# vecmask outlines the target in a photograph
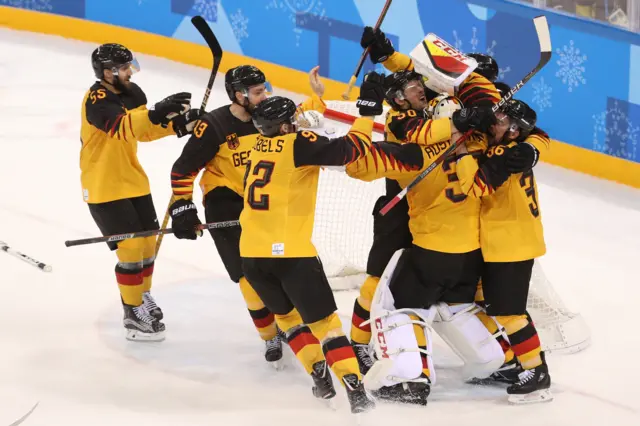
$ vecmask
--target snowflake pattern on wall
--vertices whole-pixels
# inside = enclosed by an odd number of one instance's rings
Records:
[[[638,138],[640,131],[640,126],[634,126],[627,113],[620,107],[618,102],[615,100],[613,107],[593,117],[595,121],[594,130],[593,149],[601,152],[621,158],[636,161]],[[602,134],[604,137],[602,141],[599,139]]]
[[[560,58],[556,62],[559,68],[555,75],[561,79],[562,83],[568,85],[568,91],[571,92],[576,88],[587,83],[587,81],[584,75],[586,69],[584,65],[587,60],[587,54],[581,54],[580,49],[575,46],[573,40],[570,40],[569,46],[565,45],[560,49],[559,47],[556,51]]]
[[[469,40],[470,48],[465,53],[476,53],[479,44],[479,40],[477,36],[477,27],[472,27],[472,35],[470,41]],[[463,48],[463,41],[459,36],[457,30],[453,30],[454,43],[454,47],[458,50],[465,52]],[[487,46],[485,53],[490,56],[495,57],[495,49],[498,44],[496,40],[492,40],[489,46]],[[510,65],[503,68],[499,67],[498,81],[504,81],[505,75],[511,71]]]
[[[195,0],[194,6],[194,10],[206,20],[212,22],[217,22],[218,10],[218,0]]]
[[[547,108],[551,108],[552,104],[551,99],[553,88],[545,82],[544,77],[541,77],[539,80],[532,82],[533,94],[532,102],[537,106],[538,111],[543,111]]]
[[[53,7],[50,0],[0,0],[0,5],[6,5],[26,9],[37,11],[52,11]]]
[[[249,19],[244,16],[241,9],[237,9],[237,11],[229,16],[230,23],[234,34],[237,41],[239,42],[249,37],[248,28]]]
[[[306,19],[312,16],[317,19],[328,21],[328,25],[331,26],[331,22],[326,15],[326,10],[321,0],[270,0],[266,6],[266,10],[276,9],[288,14],[288,18],[292,22],[293,26],[292,30],[296,37],[296,47],[299,47],[300,37],[302,33],[301,29],[297,27],[297,20],[300,20],[304,24]]]

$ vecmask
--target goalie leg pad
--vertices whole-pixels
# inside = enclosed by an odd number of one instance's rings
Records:
[[[444,303],[439,303],[436,307],[438,314],[432,325],[434,329],[438,334],[456,353],[465,362],[464,373],[467,378],[486,378],[503,365],[505,359],[502,347],[475,314],[479,307],[474,304],[463,304],[450,306]]]
[[[395,310],[394,299],[388,286],[390,279],[393,275],[403,250],[398,250],[391,259],[381,278],[372,301],[370,322],[372,333],[372,343],[376,353],[377,360],[364,378],[365,386],[372,391],[383,386],[391,386],[404,382],[416,380],[420,382],[423,367],[420,348],[414,332],[414,324],[418,324],[428,329],[428,315],[425,310],[419,309],[414,310],[410,309]],[[409,314],[417,315],[421,320],[412,320]],[[426,331],[427,345],[430,345],[430,333]]]

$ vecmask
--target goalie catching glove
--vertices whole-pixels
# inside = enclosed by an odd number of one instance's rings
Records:
[[[191,200],[179,199],[170,206],[170,213],[172,220],[172,227],[174,231],[174,235],[179,239],[188,239],[195,240],[197,237],[202,235],[202,230],[196,229],[197,226],[201,224],[197,214],[197,210],[195,205]]]
[[[375,116],[383,114],[384,89],[384,75],[374,72],[370,72],[365,77],[360,90],[360,94],[356,103],[361,116]]]

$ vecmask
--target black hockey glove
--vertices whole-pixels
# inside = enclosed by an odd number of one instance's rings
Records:
[[[191,109],[185,113],[173,118],[171,121],[174,130],[176,134],[179,138],[192,133],[197,122],[200,117],[203,113],[200,109]]]
[[[396,51],[395,50],[391,42],[380,29],[375,30],[371,27],[368,26],[364,28],[360,43],[363,49],[370,48],[369,53],[370,59],[374,64],[383,62]]]
[[[172,226],[176,238],[181,239],[188,239],[195,240],[197,237],[202,235],[202,230],[196,230],[196,226],[201,224],[197,214],[197,210],[195,205],[191,200],[179,199],[170,206],[170,213],[172,220]]]
[[[154,124],[160,124],[164,127],[167,127],[172,118],[178,115],[186,113],[190,109],[191,94],[186,92],[182,92],[170,96],[157,103],[150,109],[148,114],[150,121]]]
[[[495,189],[504,184],[511,174],[508,169],[507,164],[509,157],[513,155],[514,147],[507,148],[505,145],[501,154],[498,154],[494,149],[494,154],[490,157],[482,157],[478,162],[485,181]]]
[[[521,142],[516,145],[513,148],[512,154],[507,158],[506,166],[510,173],[522,173],[530,170],[537,164],[539,156],[539,151],[531,144],[525,142]]]
[[[491,107],[482,105],[483,106],[474,106],[470,108],[465,108],[454,112],[452,118],[453,125],[462,133],[466,132],[471,129],[477,130],[483,132],[488,132],[489,128],[496,123],[496,119]]]
[[[372,116],[381,115],[383,111],[384,91],[383,83],[384,81],[384,75],[372,71],[365,76],[360,90],[360,94],[356,103],[361,116]]]

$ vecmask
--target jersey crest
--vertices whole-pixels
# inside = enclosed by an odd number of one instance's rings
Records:
[[[232,133],[232,134],[226,136],[226,140],[228,148],[231,150],[235,150],[239,147],[240,142],[236,133]]]

